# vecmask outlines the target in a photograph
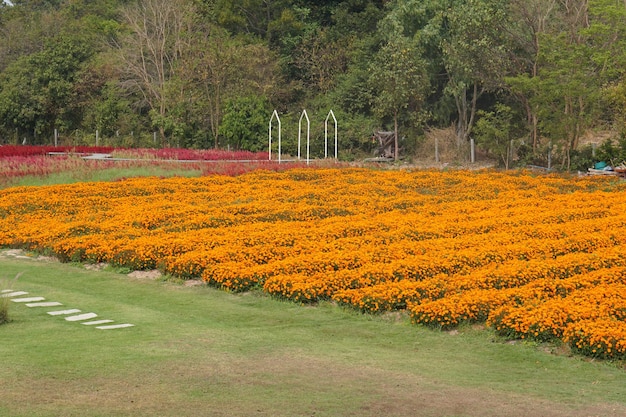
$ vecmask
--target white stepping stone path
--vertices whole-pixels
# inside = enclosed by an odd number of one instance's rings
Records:
[[[96,327],[98,329],[105,330],[123,328],[132,327],[135,325],[126,323],[127,324],[108,325],[104,326],[100,326]]]
[[[27,303],[26,306],[29,307],[50,307],[61,306],[62,304],[63,303],[52,301],[50,302],[41,302]]]
[[[20,291],[7,290],[3,290],[1,295],[0,296],[0,297],[5,298],[15,297],[17,296],[28,295],[28,292]]]
[[[82,311],[79,309],[66,309],[64,310],[56,310],[46,312],[52,316],[66,316],[65,321],[76,322],[81,322],[85,325],[93,325],[98,329],[105,330],[132,327],[135,325],[128,323],[109,325],[115,320],[106,319],[87,321],[99,316],[94,312],[78,314]],[[6,289],[0,292],[0,298],[10,298],[12,302],[23,303],[29,307],[51,307],[62,306],[62,303],[54,301],[45,301],[44,297],[24,297],[29,292]],[[15,297],[23,297],[21,298],[13,298]]]
[[[114,322],[114,320],[104,319],[103,320],[99,320],[84,322],[80,324],[87,325],[98,325],[110,323]]]
[[[65,320],[70,321],[80,321],[92,319],[98,316],[94,313],[85,313],[83,314],[66,317],[65,316]]]
[[[25,298],[11,298],[11,301],[18,303],[27,303],[34,302],[43,301],[46,299],[43,297],[27,297]]]
[[[54,315],[52,316],[61,315],[65,315],[79,313],[82,311],[78,309],[70,309],[69,310],[51,311],[47,313],[50,315]]]

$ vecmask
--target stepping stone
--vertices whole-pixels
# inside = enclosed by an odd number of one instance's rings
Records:
[[[78,313],[82,311],[78,309],[68,309],[70,310],[66,310],[52,311],[48,312],[49,315],[54,315],[52,316],[60,315],[64,315]]]
[[[1,290],[0,293],[1,294],[12,292],[14,291],[10,289],[3,289],[5,290]]]
[[[60,306],[63,304],[59,302],[36,302],[34,303],[27,303],[26,306],[29,307],[49,307]]]
[[[128,323],[126,324],[109,325],[103,326],[99,326],[95,328],[105,330],[111,329],[114,329],[130,327],[135,326],[132,324],[128,324]]]
[[[97,317],[97,313],[85,313],[83,314],[66,317],[65,320],[70,321],[79,321],[91,319]]]
[[[86,325],[97,325],[109,323],[111,323],[115,320],[104,319],[106,320],[100,320],[85,322],[81,323],[81,324]]]
[[[1,294],[0,297],[4,298],[11,297],[26,295],[28,294],[28,292],[20,291],[6,290],[2,292],[2,296]]]
[[[26,298],[12,298],[11,301],[19,303],[25,303],[41,301],[45,300],[45,298],[43,297],[28,297]]]

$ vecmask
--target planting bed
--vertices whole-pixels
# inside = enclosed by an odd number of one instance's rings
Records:
[[[0,246],[19,247],[52,254],[66,261],[108,262],[134,269],[156,269],[183,278],[197,278],[230,291],[243,291],[257,287],[274,296],[305,304],[328,299],[371,313],[407,309],[415,323],[447,329],[464,322],[486,323],[506,337],[567,342],[575,351],[594,357],[626,359],[626,257],[624,227],[626,223],[625,185],[611,178],[537,176],[527,172],[505,173],[489,171],[383,171],[363,169],[294,169],[283,172],[258,171],[235,177],[213,176],[198,178],[138,178],[112,183],[85,183],[59,186],[10,188],[0,191]]]
[[[0,187],[15,185],[20,178],[31,176],[42,178],[54,174],[68,172],[77,178],[88,177],[95,172],[111,169],[149,168],[159,168],[164,174],[195,171],[202,175],[218,174],[236,175],[256,169],[279,170],[285,169],[290,165],[280,164],[268,160],[267,152],[208,150],[198,150],[171,148],[159,149],[131,149],[104,147],[70,146],[27,146],[5,145],[0,147]]]

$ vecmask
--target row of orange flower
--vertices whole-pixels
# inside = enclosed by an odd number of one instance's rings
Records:
[[[215,176],[199,178],[141,178],[112,183],[86,183],[46,187],[17,187],[0,191],[0,245],[27,248],[53,254],[65,260],[107,262],[138,269],[157,268],[183,278],[200,277],[209,283],[236,292],[259,286],[270,294],[302,303],[330,299],[369,312],[408,309],[415,322],[442,327],[454,326],[464,321],[486,322],[506,336],[564,340],[583,353],[608,357],[626,357],[622,269],[626,267],[626,202],[625,185],[611,178],[538,176],[526,172],[506,173],[479,171],[382,171],[362,169],[296,169],[283,172],[258,171],[237,177]]]

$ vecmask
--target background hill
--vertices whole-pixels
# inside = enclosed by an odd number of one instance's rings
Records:
[[[375,130],[397,130],[403,157],[435,157],[427,139],[444,128],[462,158],[468,159],[469,140],[473,137],[479,150],[505,166],[530,163],[546,166],[549,153],[554,166],[566,169],[584,168],[599,158],[622,160],[626,87],[623,81],[625,58],[626,5],[610,0],[401,0],[387,1],[353,0],[340,1],[276,0],[110,0],[95,2],[83,0],[17,0],[0,5],[0,143],[51,144],[56,130],[59,142],[81,145],[213,147],[257,151],[266,148],[269,116],[275,108],[281,116],[285,150],[295,154],[301,110],[306,108],[311,120],[312,154],[323,155],[324,120],[332,108],[340,126],[340,158],[349,159],[371,156],[376,147],[371,138]],[[610,141],[603,147],[581,146],[581,138],[600,130]]]

